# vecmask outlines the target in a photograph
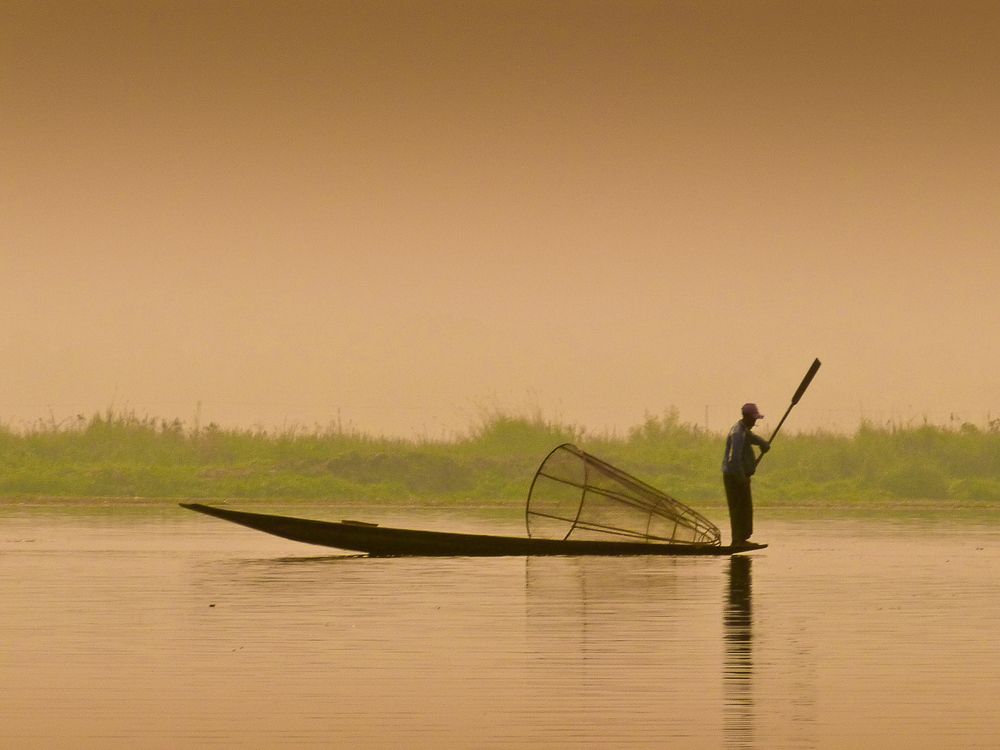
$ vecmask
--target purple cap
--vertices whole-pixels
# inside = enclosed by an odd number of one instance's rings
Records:
[[[763,418],[763,416],[759,411],[755,403],[745,403],[742,408],[742,415],[745,417],[750,417],[755,420]]]

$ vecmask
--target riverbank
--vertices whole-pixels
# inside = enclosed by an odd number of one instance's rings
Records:
[[[405,506],[464,505],[472,507],[522,507],[536,468],[551,448],[569,441],[695,507],[724,507],[718,468],[724,435],[679,422],[676,412],[650,418],[622,435],[590,435],[576,427],[533,418],[493,415],[464,435],[447,440],[385,438],[335,429],[304,431],[225,430],[213,425],[191,430],[182,423],[106,412],[70,426],[40,425],[21,432],[0,428],[0,497],[23,501],[55,503],[76,498],[123,503],[229,499]],[[782,434],[764,461],[755,480],[755,500],[759,508],[776,507],[1000,507],[1000,429],[981,430],[969,424],[953,429],[924,425],[917,427],[863,425],[852,436],[826,433]]]

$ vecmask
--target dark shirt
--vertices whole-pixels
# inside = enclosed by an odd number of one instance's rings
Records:
[[[754,434],[741,419],[730,431],[727,437],[725,451],[722,466],[723,473],[736,478],[747,480],[754,474],[756,466],[756,458],[752,448],[752,444],[760,447],[763,453],[770,448],[768,441]]]

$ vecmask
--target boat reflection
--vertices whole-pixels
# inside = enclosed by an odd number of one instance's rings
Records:
[[[724,611],[724,641],[725,647],[723,676],[724,688],[724,706],[723,723],[726,748],[752,748],[754,744],[753,646],[753,636],[751,555],[735,555],[730,558],[728,574],[728,596]]]

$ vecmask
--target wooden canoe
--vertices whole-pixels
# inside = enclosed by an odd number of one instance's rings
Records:
[[[355,521],[333,522],[232,510],[195,503],[180,503],[182,507],[291,540],[383,557],[396,556],[480,556],[591,555],[615,556],[632,555],[722,556],[763,548],[767,545],[750,543],[737,547],[714,544],[673,544],[639,541],[564,540],[402,529]]]

